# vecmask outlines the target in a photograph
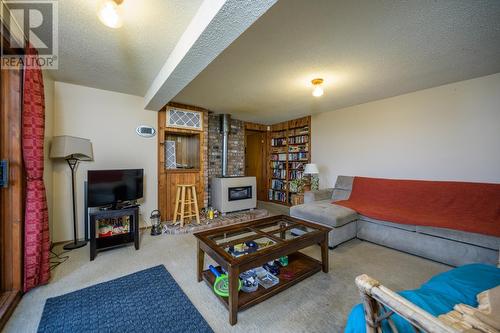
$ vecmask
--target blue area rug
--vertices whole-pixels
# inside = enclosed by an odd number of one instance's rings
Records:
[[[145,270],[57,297],[47,299],[37,332],[214,332],[181,289],[164,266],[157,266]]]

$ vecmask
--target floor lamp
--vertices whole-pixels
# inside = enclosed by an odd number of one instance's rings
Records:
[[[76,169],[79,161],[93,161],[93,156],[92,145],[90,140],[82,138],[69,136],[57,136],[53,138],[50,150],[50,159],[65,159],[70,168],[71,172],[72,200],[73,218],[73,234],[74,238],[73,242],[67,244],[62,247],[66,250],[71,250],[85,246],[87,242],[87,240],[79,241],[77,237],[77,224],[76,209],[75,186],[75,179]]]

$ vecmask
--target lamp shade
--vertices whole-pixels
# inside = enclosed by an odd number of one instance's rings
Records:
[[[318,169],[317,164],[310,163],[312,164],[306,164],[304,170],[304,174],[319,174],[319,170]]]
[[[92,142],[88,139],[70,136],[55,136],[52,140],[50,151],[50,158],[54,159],[58,159],[75,158],[81,160],[92,161],[93,157]]]

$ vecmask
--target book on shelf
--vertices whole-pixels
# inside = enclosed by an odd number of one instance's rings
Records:
[[[286,146],[286,138],[284,137],[280,137],[282,138],[272,138],[271,141],[271,146],[274,147]]]
[[[293,161],[304,160],[302,161],[308,160],[308,152],[299,152],[295,153],[289,153],[288,155],[288,159],[289,161]]]
[[[275,191],[271,189],[269,191],[269,200],[274,201],[286,202],[287,198],[286,193],[278,191]]]
[[[286,161],[286,153],[281,153],[277,154],[271,154],[271,160],[276,161]]]
[[[306,163],[302,162],[289,162],[289,169],[299,170],[303,170]]]
[[[309,139],[309,136],[307,135],[301,135],[297,136],[292,136],[288,138],[288,143],[291,144],[303,144],[308,143]]]
[[[284,190],[286,187],[286,182],[282,180],[274,179],[272,179],[271,182],[271,189],[280,190]]]
[[[286,170],[284,169],[272,169],[272,177],[274,178],[285,179],[286,177]]]
[[[286,165],[284,161],[272,161],[271,164],[271,168],[274,169],[285,169],[286,167]]]
[[[289,170],[288,175],[288,179],[292,180],[297,179],[301,179],[303,176],[303,171],[301,170]]]

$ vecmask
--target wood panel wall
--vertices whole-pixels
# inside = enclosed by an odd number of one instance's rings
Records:
[[[14,70],[1,69],[0,74],[1,85],[0,112],[0,159],[5,159],[9,161],[9,187],[0,189],[0,325],[1,329],[21,298],[23,251],[22,247],[24,212],[24,171],[21,146],[22,88],[22,68]]]
[[[206,145],[205,130],[201,131],[177,128],[170,128],[166,127],[166,110],[171,107],[208,113],[208,111],[198,107],[174,103],[170,103],[158,113],[158,178],[158,205],[163,221],[171,221],[174,217],[173,215],[175,204],[176,189],[178,184],[193,184],[196,186],[197,194],[198,207],[204,207],[206,175],[205,165],[207,149]],[[199,167],[194,169],[165,169],[165,162],[164,145],[167,138],[175,137],[175,135],[192,135],[194,140],[187,140],[183,149],[190,150],[197,150],[198,154],[186,155],[186,163],[195,163],[192,159],[194,155],[199,156]],[[203,129],[208,126],[204,116]]]

